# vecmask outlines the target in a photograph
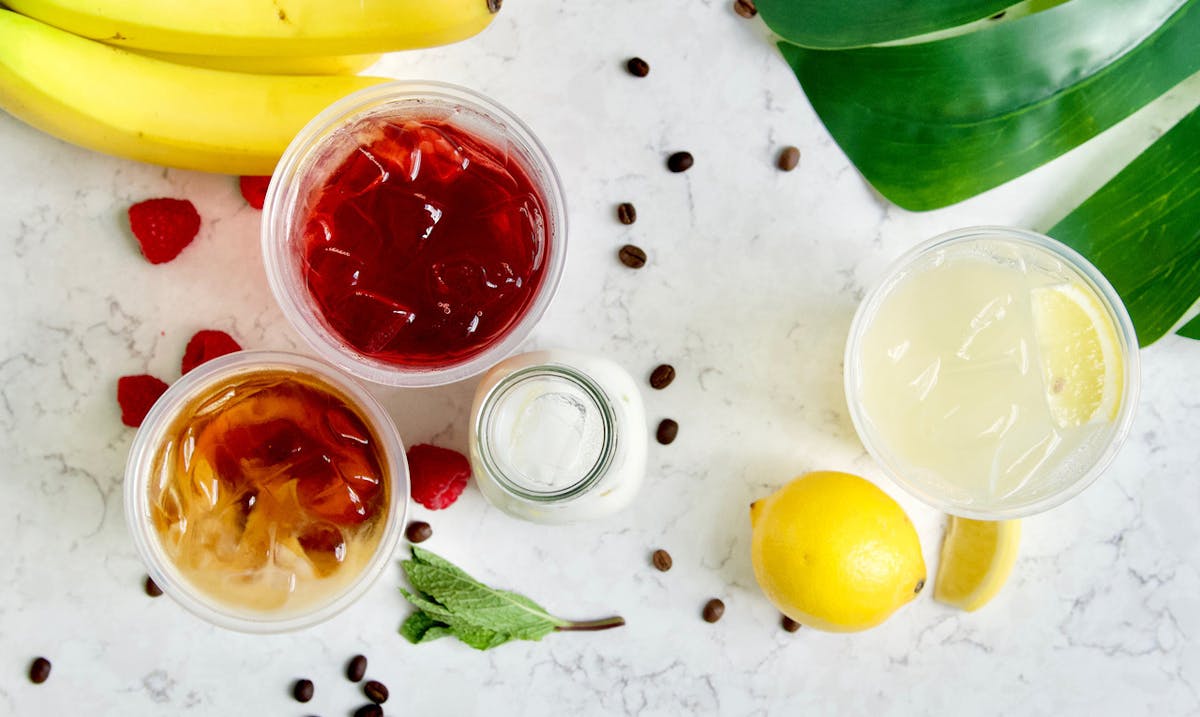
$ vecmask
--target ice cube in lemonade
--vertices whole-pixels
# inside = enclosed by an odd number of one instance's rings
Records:
[[[264,370],[235,376],[193,400],[177,416],[155,461],[156,481],[149,487],[151,515],[163,549],[185,579],[211,599],[235,609],[272,614],[298,612],[335,596],[355,579],[371,558],[381,538],[389,500],[389,484],[384,473],[381,448],[365,422],[343,396],[330,387],[291,372]]]

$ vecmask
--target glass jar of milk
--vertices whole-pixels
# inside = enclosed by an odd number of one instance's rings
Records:
[[[492,504],[517,517],[540,523],[566,523],[598,518],[623,509],[633,500],[644,478],[647,450],[647,431],[642,400],[632,376],[611,360],[565,351],[556,350],[527,353],[503,361],[486,374],[476,392],[472,412],[470,438],[472,468],[481,491]]]

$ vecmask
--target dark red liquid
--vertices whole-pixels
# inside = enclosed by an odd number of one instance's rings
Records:
[[[525,166],[506,151],[441,120],[375,120],[347,132],[359,141],[310,196],[304,243],[306,284],[330,328],[361,353],[398,365],[429,367],[446,366],[466,360],[503,338],[529,309],[544,278],[549,251],[546,202]]]

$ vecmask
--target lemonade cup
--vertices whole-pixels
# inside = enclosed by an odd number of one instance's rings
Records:
[[[1132,322],[1116,291],[1100,272],[1073,249],[1046,236],[1019,229],[987,226],[956,230],[931,239],[899,257],[860,305],[851,326],[845,357],[845,391],[852,422],[865,447],[892,480],[925,503],[957,516],[996,520],[1027,516],[1053,508],[1090,486],[1112,461],[1130,430],[1139,391],[1138,343]]]

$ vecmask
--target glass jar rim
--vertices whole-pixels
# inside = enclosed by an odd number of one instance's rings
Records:
[[[301,629],[327,620],[356,602],[384,571],[403,531],[409,506],[409,475],[404,449],[394,423],[380,403],[357,382],[316,359],[293,353],[273,351],[238,351],[204,363],[179,379],[156,401],[139,428],[127,457],[123,494],[126,519],[138,553],[152,581],[189,612],[217,626],[245,633],[278,633]],[[153,462],[178,409],[199,394],[238,375],[276,369],[317,377],[354,404],[379,442],[385,470],[391,481],[388,514],[375,552],[357,576],[331,597],[304,611],[276,618],[239,611],[199,592],[171,562],[150,522],[147,498]]]
[[[484,468],[497,486],[514,498],[538,504],[562,504],[578,498],[591,490],[610,469],[620,440],[616,412],[608,395],[598,383],[585,373],[566,365],[557,363],[545,363],[519,369],[501,379],[480,401],[474,428],[477,452]],[[554,491],[531,491],[521,486],[502,469],[493,454],[490,439],[496,409],[505,394],[525,381],[542,376],[549,376],[581,388],[599,409],[603,427],[603,437],[600,452],[595,462],[582,477],[568,486]]]
[[[1119,295],[1104,275],[1084,257],[1072,248],[1048,236],[1020,228],[984,225],[951,230],[920,243],[902,254],[891,263],[860,303],[852,320],[844,354],[844,391],[852,423],[864,447],[894,483],[926,504],[950,514],[982,520],[1005,520],[1035,515],[1062,504],[1094,483],[1113,461],[1132,428],[1140,387],[1139,343],[1132,321]],[[1076,477],[1056,491],[1015,505],[991,509],[963,505],[939,495],[910,479],[891,460],[866,415],[860,397],[860,346],[863,335],[898,277],[922,257],[932,252],[952,245],[985,239],[1028,246],[1050,254],[1064,262],[1094,291],[1116,329],[1122,353],[1123,382],[1119,408],[1110,441]]]
[[[289,322],[320,357],[356,377],[382,385],[412,387],[439,386],[468,378],[484,371],[509,354],[531,333],[557,293],[567,254],[568,225],[565,193],[560,176],[547,150],[531,129],[510,110],[479,92],[455,84],[433,81],[392,81],[359,90],[330,105],[305,126],[286,149],[270,181],[264,204],[261,237],[261,247],[269,286]],[[531,165],[527,168],[546,199],[548,258],[544,276],[532,300],[518,320],[500,338],[463,361],[436,367],[405,366],[370,357],[354,349],[324,324],[302,280],[290,270],[288,250],[302,176],[311,159],[320,155],[326,141],[336,129],[372,114],[372,110],[392,104],[402,108],[407,103],[422,103],[425,107],[442,105],[466,109],[502,127],[522,148]]]

